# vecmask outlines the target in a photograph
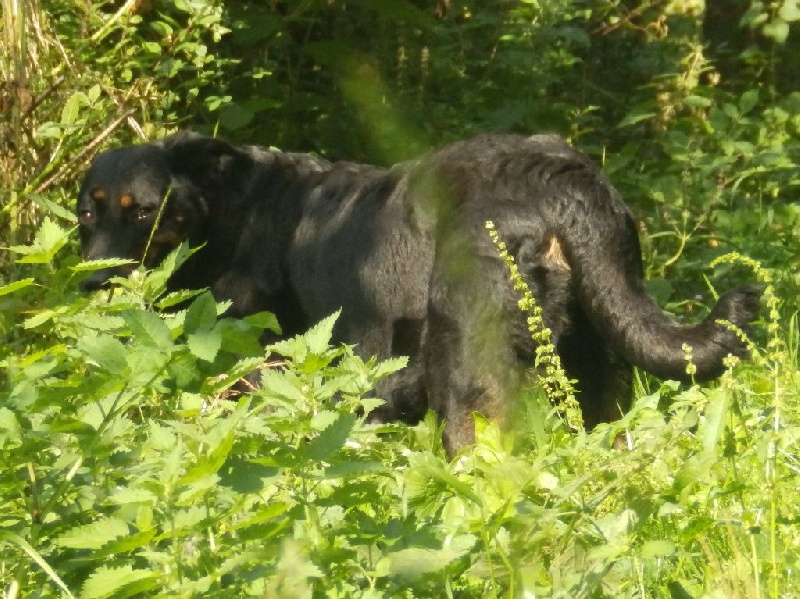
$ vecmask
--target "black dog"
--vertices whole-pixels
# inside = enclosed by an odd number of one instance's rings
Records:
[[[335,333],[339,341],[356,344],[363,356],[409,355],[409,367],[376,390],[387,402],[381,417],[416,421],[430,406],[446,420],[445,441],[452,451],[474,440],[473,411],[503,420],[530,371],[536,349],[503,263],[484,226],[492,220],[540,305],[568,377],[576,380],[587,426],[613,419],[630,405],[632,364],[663,378],[687,379],[684,343],[691,346],[698,381],[720,375],[726,354],[744,354],[744,346],[733,331],[715,322],[721,318],[743,327],[756,316],[759,292],[749,286],[723,295],[706,319],[696,326],[683,326],[668,318],[644,291],[640,245],[632,215],[597,167],[556,136],[488,135],[449,145],[420,159],[387,169],[353,163],[332,163],[308,155],[283,153],[256,147],[233,147],[217,139],[182,133],[157,142],[107,151],[96,158],[84,181],[77,206],[84,258],[128,257],[154,265],[181,241],[206,245],[173,276],[172,287],[209,287],[217,297],[233,300],[232,313],[240,316],[263,310],[275,312],[287,336],[299,332],[342,307]],[[92,290],[124,270],[96,272],[84,285]],[[163,201],[167,202],[146,257],[142,255]]]

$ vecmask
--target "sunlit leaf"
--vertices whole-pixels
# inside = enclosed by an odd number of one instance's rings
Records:
[[[122,520],[115,518],[105,518],[96,522],[71,529],[56,539],[55,544],[75,549],[100,549],[108,542],[128,535],[130,530],[127,524]]]

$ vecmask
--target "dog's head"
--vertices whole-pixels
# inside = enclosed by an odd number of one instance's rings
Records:
[[[82,184],[76,206],[83,258],[89,260],[112,258],[127,258],[151,267],[160,263],[170,251],[186,240],[195,245],[203,242],[210,202],[219,195],[225,179],[238,163],[246,158],[239,150],[220,140],[189,133],[180,133],[157,142],[119,148],[100,153],[94,160]],[[136,265],[97,271],[81,285],[86,290],[94,290],[104,286],[111,277],[117,275],[126,276]]]

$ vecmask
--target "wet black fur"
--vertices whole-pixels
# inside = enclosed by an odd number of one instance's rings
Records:
[[[356,344],[364,356],[410,355],[410,367],[386,381],[376,392],[389,401],[379,417],[416,421],[430,406],[446,420],[445,440],[452,450],[473,440],[472,411],[503,420],[526,377],[536,349],[517,305],[518,293],[512,290],[507,271],[485,229],[485,221],[493,220],[540,305],[569,377],[578,380],[579,397],[588,426],[617,417],[629,405],[633,364],[660,377],[686,379],[683,344],[692,345],[698,381],[720,375],[725,355],[745,352],[736,335],[714,321],[721,318],[743,327],[756,316],[759,292],[749,286],[723,295],[708,317],[697,326],[684,326],[669,318],[645,292],[639,241],[631,213],[595,164],[555,136],[486,135],[444,147],[417,160],[387,169],[249,147],[233,147],[220,140],[184,133],[157,142],[112,150],[97,156],[86,176],[77,204],[84,258],[141,257],[162,200],[169,198],[146,261],[155,264],[182,239],[205,246],[172,278],[172,287],[209,287],[218,298],[231,299],[236,316],[268,309],[276,314],[287,336],[300,332],[341,307],[335,334],[339,341]],[[99,271],[85,285],[92,290],[105,282],[115,271]]]

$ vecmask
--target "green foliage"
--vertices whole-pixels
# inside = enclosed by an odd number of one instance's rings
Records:
[[[800,294],[799,111],[796,2],[705,2],[659,3],[554,0],[505,2],[388,0],[315,2],[186,0],[119,2],[0,1],[0,469],[0,585],[5,596],[493,597],[778,597],[800,595],[797,515],[800,369],[796,297]],[[71,197],[88,160],[103,147],[157,137],[182,125],[237,140],[384,164],[415,155],[430,146],[484,130],[558,131],[596,156],[639,218],[651,290],[669,310],[692,319],[702,314],[716,293],[706,278],[712,260],[722,288],[754,275],[766,285],[764,319],[752,332],[753,360],[733,366],[717,385],[685,388],[641,377],[632,410],[621,420],[587,433],[571,433],[535,391],[522,401],[528,433],[509,435],[477,417],[478,445],[448,462],[441,448],[440,425],[432,415],[416,427],[369,424],[367,416],[380,402],[369,389],[404,363],[364,361],[351,348],[329,346],[335,314],[302,336],[261,348],[262,333],[277,328],[271,314],[232,320],[204,289],[166,293],[166,280],[192,251],[182,246],[156,271],[139,271],[89,298],[76,291],[80,279],[120,261],[81,262],[77,255]]]
[[[0,483],[2,570],[6,587],[48,596],[111,597],[168,593],[183,596],[442,596],[544,595],[555,596],[703,595],[721,588],[726,596],[776,596],[797,590],[791,574],[797,566],[796,488],[798,379],[797,350],[781,340],[779,322],[769,326],[768,352],[756,354],[754,363],[727,373],[718,387],[680,389],[670,382],[639,398],[623,420],[586,433],[567,434],[551,416],[543,423],[548,434],[536,440],[516,436],[516,445],[491,422],[477,420],[478,445],[449,463],[441,450],[438,426],[432,415],[417,427],[367,424],[365,417],[380,401],[368,397],[374,382],[403,366],[402,359],[382,364],[357,358],[350,348],[329,346],[336,314],[301,336],[270,345],[266,364],[256,340],[270,319],[259,316],[240,321],[217,318],[222,309],[207,293],[195,294],[184,309],[164,314],[145,309],[163,298],[162,271],[141,273],[115,292],[36,306],[23,323],[29,345],[3,354],[4,379],[0,397],[0,459],[7,474]],[[258,365],[264,365],[258,389],[232,391],[234,382]],[[37,263],[36,281],[49,282],[71,274]],[[3,297],[26,296],[35,286],[17,285]]]
[[[533,296],[529,287],[522,277],[512,255],[508,252],[507,245],[501,240],[493,222],[487,220],[486,225],[487,231],[510,272],[510,278],[516,291],[520,294],[519,309],[528,314],[527,326],[537,345],[535,362],[532,366],[538,374],[542,386],[550,402],[563,416],[568,426],[574,430],[584,429],[582,415],[574,393],[573,385],[567,378],[551,337],[551,332],[544,323],[542,310]]]

